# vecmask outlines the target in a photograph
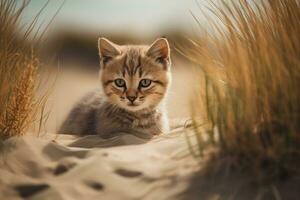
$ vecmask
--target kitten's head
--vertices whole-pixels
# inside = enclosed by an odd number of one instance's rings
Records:
[[[105,95],[106,95],[109,102],[127,110],[136,111],[146,108],[155,107],[160,104],[160,103],[165,96],[171,79],[170,66],[170,51],[168,41],[163,38],[157,39],[151,46],[135,46],[137,45],[121,46],[117,45],[104,38],[100,38],[98,41],[100,60],[100,76]]]

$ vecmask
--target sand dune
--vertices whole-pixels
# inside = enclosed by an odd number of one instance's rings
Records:
[[[29,136],[9,139],[1,144],[0,181],[0,196],[5,199],[73,199],[179,199],[187,188],[190,176],[198,168],[198,164],[188,151],[185,134],[189,129],[177,128],[169,133],[149,139],[124,133],[112,138],[104,139],[97,136],[89,136],[78,138],[71,135],[55,135],[47,134],[39,137]]]
[[[50,117],[45,124],[39,137],[35,135],[9,139],[0,143],[0,199],[29,199],[33,200],[44,199],[58,200],[95,199],[180,199],[184,196],[191,196],[185,192],[189,185],[191,176],[199,167],[197,160],[193,158],[188,149],[185,133],[193,134],[191,130],[182,128],[186,121],[181,118],[189,116],[189,103],[196,77],[192,76],[193,72],[178,61],[173,71],[173,81],[167,104],[168,106],[169,117],[174,118],[179,117],[180,120],[172,120],[172,132],[153,137],[149,135],[135,135],[123,133],[108,139],[104,139],[94,135],[77,138],[71,135],[48,134],[56,132],[62,121],[74,104],[86,93],[98,85],[97,73],[84,72],[68,69],[63,70],[59,75],[54,90],[50,95],[46,110],[50,110]],[[182,80],[186,80],[183,84]]]

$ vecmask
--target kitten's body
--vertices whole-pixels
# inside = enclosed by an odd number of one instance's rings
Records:
[[[76,134],[80,135],[95,134],[107,137],[120,132],[135,133],[145,133],[153,135],[162,133],[169,129],[168,121],[164,105],[165,95],[170,81],[169,60],[160,60],[158,64],[156,59],[169,59],[169,52],[162,57],[156,46],[152,47],[138,46],[115,47],[113,43],[105,43],[110,41],[104,40],[102,46],[99,45],[101,64],[100,77],[104,93],[101,94],[100,89],[92,92],[85,96],[72,110],[60,129],[59,133]],[[146,78],[151,81],[149,86],[145,87],[141,87],[141,81]],[[113,82],[117,79],[122,79],[121,83],[126,84],[120,87]],[[150,82],[144,81],[144,85]]]
[[[96,134],[103,136],[109,136],[120,132],[135,133],[147,133],[153,135],[168,131],[169,129],[168,121],[166,111],[164,110],[164,106],[157,108],[148,108],[135,112],[130,112],[111,104],[104,99],[99,91],[100,90],[95,90],[84,97],[72,110],[60,130],[60,133],[74,133],[79,135]]]

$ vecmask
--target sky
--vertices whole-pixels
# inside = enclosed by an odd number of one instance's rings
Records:
[[[58,28],[74,28],[94,32],[100,31],[115,32],[126,32],[138,34],[155,34],[161,30],[169,28],[186,30],[191,28],[195,23],[190,12],[200,13],[196,1],[198,1],[198,5],[203,4],[204,0],[64,0],[50,0],[39,18],[39,23],[47,24],[55,14],[58,9],[63,6],[55,18],[51,26]],[[47,2],[49,0],[31,0],[21,19],[21,24],[28,24],[38,12]],[[17,1],[21,2],[24,0],[19,0]]]

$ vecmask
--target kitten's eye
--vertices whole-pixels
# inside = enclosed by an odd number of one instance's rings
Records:
[[[152,81],[149,79],[142,79],[139,84],[140,87],[145,87],[145,88],[150,86]]]
[[[122,79],[115,79],[114,82],[117,87],[125,87],[126,85],[125,81]]]

